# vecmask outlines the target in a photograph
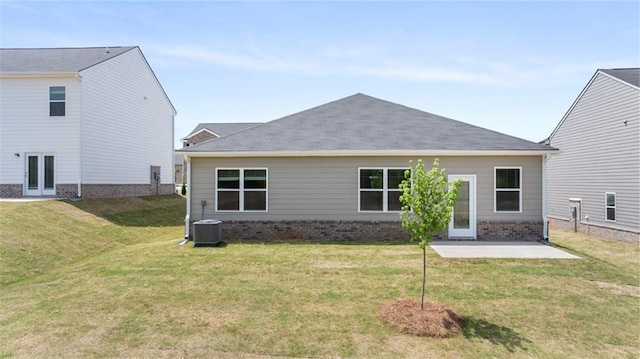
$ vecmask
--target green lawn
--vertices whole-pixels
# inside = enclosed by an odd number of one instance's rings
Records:
[[[399,297],[419,297],[421,254],[416,245],[346,244],[230,244],[220,248],[176,246],[183,235],[184,200],[179,196],[140,199],[67,202],[0,203],[0,357],[47,358],[126,357],[263,358],[267,357],[442,358],[637,358],[640,351],[640,298],[639,277],[640,249],[635,245],[555,231],[550,239],[584,260],[540,260],[444,259],[428,248],[427,298],[449,304],[469,319],[461,335],[443,340],[403,335],[379,321],[375,314],[382,303]]]

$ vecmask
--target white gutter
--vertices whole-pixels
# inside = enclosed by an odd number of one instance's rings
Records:
[[[192,191],[191,180],[191,163],[189,155],[183,155],[183,170],[185,170],[184,167],[186,164],[187,178],[187,195],[186,205],[185,228],[185,239],[188,240],[190,233],[190,223],[191,201],[192,197],[191,195]]]
[[[436,150],[422,151],[400,150],[374,151],[366,150],[342,151],[244,151],[206,152],[184,151],[177,150],[176,153],[190,156],[191,157],[290,157],[344,157],[367,156],[390,157],[405,156],[409,157],[424,156],[527,156],[537,156],[559,152],[555,149],[548,150],[534,150],[510,151],[506,150],[494,151],[489,150],[469,151],[447,150]]]

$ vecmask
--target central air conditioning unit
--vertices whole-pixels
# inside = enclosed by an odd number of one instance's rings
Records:
[[[194,246],[202,245],[217,246],[222,243],[222,222],[218,220],[207,219],[195,222],[193,228],[193,236]]]

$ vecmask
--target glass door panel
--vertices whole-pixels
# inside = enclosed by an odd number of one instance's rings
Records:
[[[44,183],[43,188],[43,194],[48,195],[55,195],[54,171],[54,156],[50,155],[44,155],[44,163],[43,176],[44,174],[43,183]]]
[[[458,179],[462,181],[458,191],[458,196],[452,212],[452,217],[449,226],[449,237],[457,238],[476,238],[476,195],[475,191],[476,185],[476,175],[451,175],[448,180],[452,182]]]
[[[40,163],[38,154],[26,154],[25,173],[25,195],[30,196],[37,196],[41,195],[40,178]]]
[[[39,179],[38,173],[39,165],[38,156],[29,155],[28,158],[28,190],[39,190],[39,183],[38,179]]]
[[[468,181],[462,181],[461,185],[458,190],[458,195],[457,200],[454,206],[453,219],[453,225],[455,229],[470,229],[470,210],[469,212],[470,182]]]

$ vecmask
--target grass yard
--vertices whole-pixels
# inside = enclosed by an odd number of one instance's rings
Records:
[[[184,200],[179,196],[70,202],[0,203],[0,358],[108,358],[115,357],[138,358],[252,358],[287,357],[338,358],[638,358],[640,351],[640,251],[639,246],[559,231],[552,232],[551,240],[584,260],[444,259],[428,248],[427,298],[448,304],[469,319],[461,334],[444,340],[400,334],[377,319],[377,312],[383,302],[403,297],[419,297],[421,254],[417,245],[315,243],[299,244],[232,244],[219,248],[176,246],[183,235]]]

